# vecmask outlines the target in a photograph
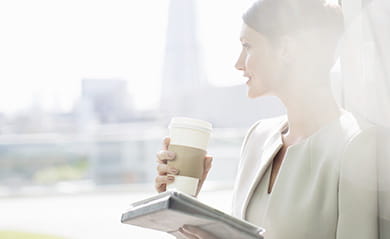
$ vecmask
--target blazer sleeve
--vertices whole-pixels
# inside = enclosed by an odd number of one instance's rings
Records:
[[[245,136],[243,142],[241,146],[237,174],[235,180],[231,204],[231,209],[230,214],[234,216],[238,216],[233,212],[235,212],[238,206],[236,202],[237,191],[239,191],[240,186],[239,184],[242,168],[244,164],[245,159],[243,155],[244,155],[247,149],[247,144],[250,137],[253,133],[253,132],[259,124],[260,124],[261,120],[259,120],[250,127]]]
[[[341,161],[339,178],[338,205],[338,219],[336,235],[336,239],[379,239],[378,224],[377,168],[376,159],[376,145],[375,128],[371,128],[361,132],[356,136],[352,138],[345,148]]]

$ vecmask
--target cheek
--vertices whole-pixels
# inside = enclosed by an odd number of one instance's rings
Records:
[[[248,60],[248,69],[250,73],[254,75],[256,80],[265,83],[271,81],[273,77],[275,69],[273,62],[273,59],[268,56],[264,54],[256,54],[258,55],[254,55],[249,59]]]

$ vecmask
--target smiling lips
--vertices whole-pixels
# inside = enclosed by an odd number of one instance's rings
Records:
[[[248,84],[248,82],[250,82],[252,78],[250,75],[246,74],[242,75],[247,78],[248,78],[247,82],[245,83]]]

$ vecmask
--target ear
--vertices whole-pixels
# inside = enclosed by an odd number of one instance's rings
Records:
[[[294,57],[296,53],[297,42],[296,41],[293,37],[285,35],[285,36],[280,37],[279,41],[278,54],[278,55],[283,62],[288,63],[294,60]]]

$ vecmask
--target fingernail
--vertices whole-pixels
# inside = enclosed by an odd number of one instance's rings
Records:
[[[168,157],[173,158],[174,158],[175,154],[174,152],[168,152]]]
[[[168,176],[168,180],[170,181],[174,181],[174,176]]]
[[[176,174],[178,173],[178,170],[174,168],[171,168],[170,171],[171,173]]]

